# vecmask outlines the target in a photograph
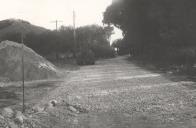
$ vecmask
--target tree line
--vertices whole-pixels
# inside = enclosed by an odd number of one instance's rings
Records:
[[[113,27],[107,27],[109,26],[104,27],[96,25],[90,25],[86,26],[83,26],[76,29],[76,33],[75,42],[73,33],[74,31],[73,27],[67,26],[61,26],[61,27],[57,32],[56,30],[52,31],[47,31],[40,34],[32,33],[28,33],[26,34],[24,39],[25,45],[26,45],[41,55],[46,57],[50,59],[53,58],[57,60],[60,59],[64,58],[68,58],[73,59],[74,57],[75,56],[79,58],[84,59],[82,55],[85,51],[86,53],[84,54],[92,54],[93,58],[95,59],[99,58],[103,58],[114,57],[114,50],[110,45],[109,39],[113,31]],[[20,43],[21,41],[21,33],[8,33],[2,37],[2,40],[9,40],[14,41]]]
[[[104,18],[103,22],[110,25],[112,24],[122,30],[124,35],[124,39],[116,41],[115,44],[119,49],[120,52],[125,51],[133,56],[138,57],[143,57],[149,60],[167,62],[178,64],[184,64],[193,65],[196,58],[196,21],[196,1],[192,0],[113,0],[112,4],[108,7],[104,13]]]

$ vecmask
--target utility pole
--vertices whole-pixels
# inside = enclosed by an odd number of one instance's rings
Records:
[[[21,66],[22,72],[22,91],[23,95],[22,102],[22,111],[24,114],[25,110],[25,99],[24,90],[25,92],[24,87],[24,35],[22,31],[21,35],[21,39],[22,51],[22,68]]]
[[[55,23],[56,27],[56,33],[58,30],[58,23],[62,22],[64,21],[56,20],[54,21],[50,21],[53,23]],[[58,60],[58,55],[56,50],[56,60]]]
[[[75,28],[76,26],[75,19],[76,21],[76,15],[74,9],[73,11],[73,22],[74,34],[74,38],[76,34]]]
[[[64,21],[56,20],[51,22],[54,23],[55,23],[56,27],[56,32],[58,29],[58,23],[59,23]]]
[[[74,44],[74,57],[76,57],[76,21],[75,23],[76,17],[75,10],[73,10],[73,30],[74,28],[73,32]]]

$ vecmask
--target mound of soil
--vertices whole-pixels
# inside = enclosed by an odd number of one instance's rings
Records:
[[[38,80],[52,78],[57,77],[59,76],[59,72],[57,68],[51,63],[41,56],[39,55],[31,49],[24,45],[22,46],[22,45],[15,42],[9,41],[2,41],[0,44],[0,82],[3,78],[4,79],[11,81],[18,81],[22,79],[22,53],[24,56],[24,67],[25,79],[26,81],[33,80]]]

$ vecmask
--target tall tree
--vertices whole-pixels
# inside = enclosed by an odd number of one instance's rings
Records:
[[[191,47],[196,46],[195,42],[196,40],[195,36],[196,30],[196,14],[195,16],[196,8],[196,1],[192,0],[133,0],[113,0],[112,4],[107,8],[104,14],[104,18],[103,22],[107,24],[112,24],[119,28],[123,30],[125,36],[124,39],[127,45],[130,49],[131,54],[138,56],[139,55],[144,55],[155,56],[156,59],[161,57],[168,53],[170,57],[175,55],[185,47]]]

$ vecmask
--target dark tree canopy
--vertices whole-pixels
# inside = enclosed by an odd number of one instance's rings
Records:
[[[170,57],[179,58],[175,56],[181,55],[187,59],[189,55],[193,56],[193,53],[188,50],[191,47],[196,47],[196,35],[195,37],[196,31],[196,0],[113,0],[113,2],[106,10],[104,14],[104,18],[103,22],[107,24],[112,24],[121,29],[125,35],[124,40],[129,43],[125,43],[129,49],[131,54],[136,56],[143,55],[147,55],[152,58],[154,57],[155,59],[159,58],[163,59],[164,56]],[[186,49],[186,52],[182,52]]]

